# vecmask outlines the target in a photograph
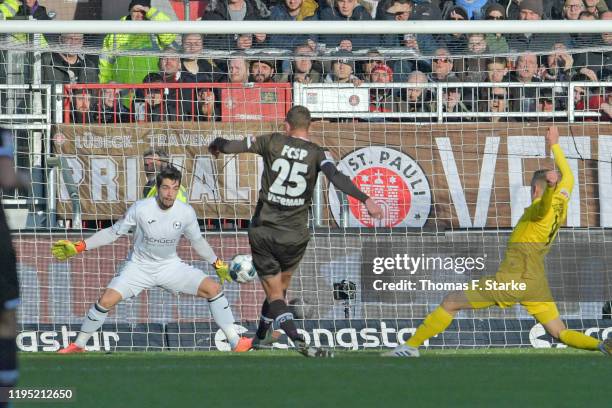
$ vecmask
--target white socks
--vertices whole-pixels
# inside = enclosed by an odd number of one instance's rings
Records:
[[[232,349],[234,349],[240,340],[240,337],[234,327],[234,317],[228,302],[222,291],[216,296],[208,300],[212,316],[216,323],[225,334]]]
[[[232,349],[234,349],[240,340],[240,337],[234,327],[234,317],[226,297],[222,291],[216,296],[208,300],[212,316],[216,323],[225,334]],[[77,346],[84,348],[89,340],[93,333],[100,329],[104,322],[107,316],[109,311],[101,306],[96,302],[89,310],[85,319],[82,324],[81,329],[75,342]]]
[[[97,303],[95,303],[89,310],[85,319],[82,324],[80,332],[77,337],[75,342],[78,347],[84,348],[89,339],[93,333],[97,331],[103,324],[108,314],[109,310],[104,308]]]

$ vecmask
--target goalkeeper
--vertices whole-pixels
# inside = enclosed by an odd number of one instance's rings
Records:
[[[392,357],[419,357],[418,347],[428,339],[442,332],[449,326],[457,312],[461,310],[485,308],[495,305],[505,308],[519,303],[555,338],[572,347],[587,350],[599,350],[609,356],[612,352],[612,340],[601,341],[576,331],[567,329],[560,316],[551,294],[545,274],[544,259],[561,226],[565,221],[574,179],[563,152],[558,143],[559,135],[557,127],[549,127],[546,140],[553,153],[556,165],[561,173],[561,179],[556,171],[546,170],[539,170],[534,173],[531,183],[532,204],[526,208],[510,237],[505,257],[496,275],[482,278],[474,289],[449,293],[438,308],[428,315],[412,337],[405,343],[382,355]],[[487,287],[486,283],[494,283],[493,287],[500,287],[513,282],[524,283],[525,290],[480,290]]]
[[[177,255],[176,248],[182,235],[186,236],[199,256],[214,265],[218,275],[224,278],[229,275],[228,266],[216,256],[212,249],[201,235],[195,212],[191,206],[176,199],[180,190],[181,172],[172,166],[168,166],[158,173],[156,181],[157,193],[155,197],[140,200],[130,207],[124,217],[112,226],[98,232],[86,240],[73,243],[62,239],[53,245],[52,252],[58,260],[65,260],[82,252],[110,244],[135,227],[134,246],[119,274],[110,283],[99,299],[88,311],[75,342],[58,352],[63,353],[72,353],[83,352],[86,344],[92,334],[102,326],[110,310],[121,301],[138,295],[142,290],[157,286],[162,287],[173,292],[185,293],[208,299],[209,305],[213,319],[225,334],[233,351],[239,352],[246,351],[251,348],[251,339],[239,337],[234,327],[234,318],[232,312],[219,284],[205,275],[202,271],[183,262]]]

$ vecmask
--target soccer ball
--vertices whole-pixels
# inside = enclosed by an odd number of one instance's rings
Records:
[[[247,283],[253,281],[257,275],[257,273],[253,264],[252,256],[248,254],[238,254],[232,258],[229,269],[231,278],[236,282],[241,283]]]

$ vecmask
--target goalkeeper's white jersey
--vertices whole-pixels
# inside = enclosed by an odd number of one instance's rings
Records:
[[[167,210],[162,210],[157,203],[155,197],[151,197],[136,202],[130,207],[124,217],[112,226],[113,231],[119,235],[126,234],[135,227],[133,248],[127,258],[138,263],[159,265],[160,262],[180,261],[176,251],[177,246],[182,235],[191,240],[200,239],[201,235],[195,211],[190,205],[176,200],[171,208]]]

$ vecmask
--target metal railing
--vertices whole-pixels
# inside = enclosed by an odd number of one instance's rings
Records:
[[[294,83],[294,103],[308,107],[314,117],[321,118],[394,119],[414,119],[429,118],[432,122],[443,123],[448,119],[468,119],[481,118],[488,119],[496,117],[547,119],[555,118],[573,123],[578,119],[597,119],[603,115],[598,111],[589,110],[588,105],[590,97],[598,95],[609,98],[612,81],[594,81],[592,82],[544,82],[524,83],[510,82],[496,83],[474,82],[405,83],[364,83],[360,85],[327,83],[311,84]],[[532,111],[508,110],[501,112],[481,112],[477,104],[487,103],[487,99],[481,99],[482,89],[505,88],[508,102],[516,102],[510,96],[510,89],[535,89],[535,94],[527,99],[533,99],[536,105],[538,100],[552,98],[554,102],[561,102],[565,104],[565,109],[552,111]],[[363,103],[362,99],[369,94],[363,90],[380,89],[391,89],[397,93],[397,103],[407,103],[399,97],[399,93],[412,88],[421,89],[430,91],[430,97],[419,101],[423,106],[426,104],[435,108],[427,112],[371,112],[368,103]],[[444,97],[448,89],[461,89],[464,96],[471,93],[470,104],[476,103],[477,110],[465,112],[444,112]],[[322,109],[322,103],[312,101],[326,99],[325,107],[329,107],[329,93],[338,95],[338,109]],[[587,108],[579,110],[575,106],[577,87],[582,87],[584,91],[583,99]],[[541,94],[544,89],[550,91],[550,96]],[[599,92],[593,92],[592,88],[599,88]]]
[[[86,121],[81,119],[82,123],[101,124],[106,123],[120,123],[123,116],[123,123],[158,121],[189,121],[208,120],[235,121],[249,120],[266,121],[283,121],[286,113],[292,107],[292,90],[290,84],[283,83],[149,83],[147,84],[75,84],[63,86],[63,122],[68,123],[90,114],[94,114]],[[87,94],[94,102],[90,111],[76,112],[71,103],[72,98]],[[201,112],[198,92],[203,90],[209,92],[212,99],[212,112]],[[103,90],[116,90],[119,94],[110,106],[103,107]],[[162,100],[155,115],[165,120],[154,120],[153,107],[147,99],[160,94]],[[266,101],[266,96],[271,92],[270,101]]]
[[[0,112],[0,124],[5,128],[15,131],[18,141],[17,145],[23,144],[28,147],[28,151],[22,151],[18,145],[15,151],[15,162],[16,168],[22,171],[27,168],[32,185],[26,195],[19,191],[4,192],[2,201],[6,209],[9,220],[15,220],[12,225],[20,228],[29,227],[36,227],[40,224],[54,224],[54,210],[56,203],[54,192],[55,174],[46,159],[50,154],[50,138],[52,122],[51,106],[52,104],[51,85],[12,85],[0,84],[0,104],[3,108]],[[39,219],[42,210],[43,220]],[[44,194],[45,189],[49,194]]]

